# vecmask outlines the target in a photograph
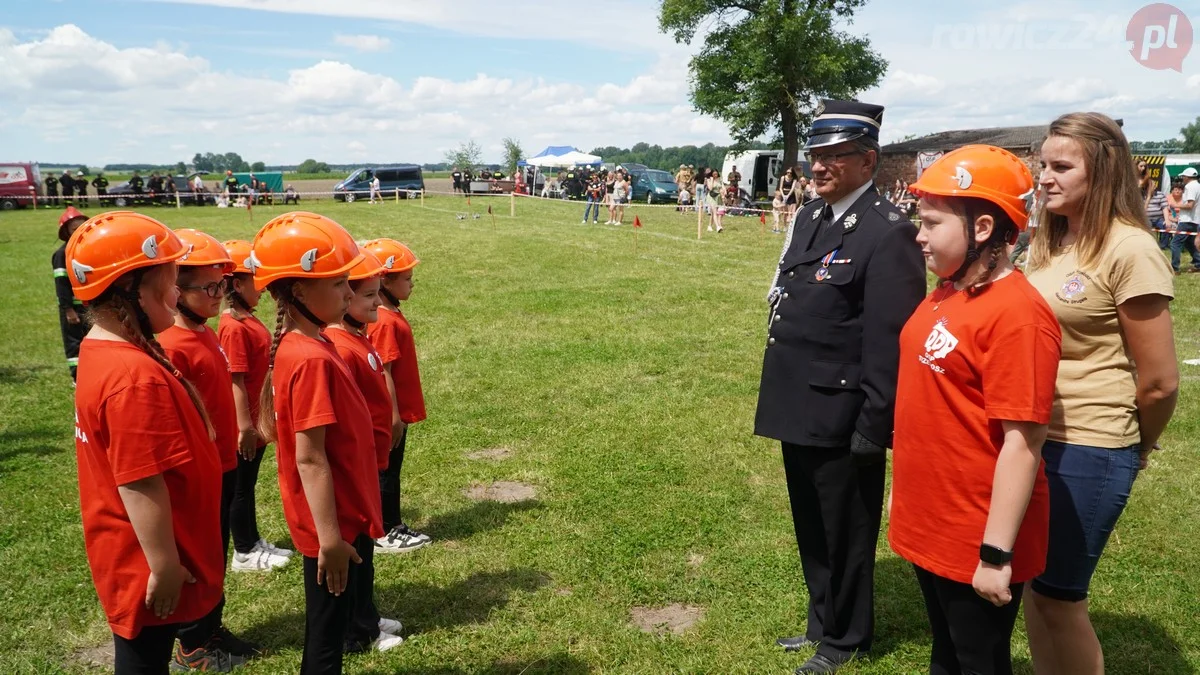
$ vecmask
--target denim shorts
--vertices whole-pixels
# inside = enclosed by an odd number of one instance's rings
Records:
[[[1090,582],[1106,543],[1128,500],[1139,469],[1140,445],[1113,449],[1046,441],[1042,450],[1048,483],[1050,511],[1048,552],[1045,571],[1030,584],[1034,591],[1052,599],[1075,602],[1087,599]]]

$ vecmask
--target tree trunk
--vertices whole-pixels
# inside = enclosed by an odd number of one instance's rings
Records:
[[[788,103],[781,107],[781,132],[784,144],[783,166],[785,170],[798,164],[799,154],[799,131],[797,125],[797,118],[794,108]]]

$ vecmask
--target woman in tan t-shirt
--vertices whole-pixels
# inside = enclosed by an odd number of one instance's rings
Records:
[[[1179,381],[1169,304],[1173,296],[1173,274],[1149,230],[1130,148],[1118,124],[1099,113],[1070,113],[1055,120],[1042,147],[1044,201],[1030,248],[1027,279],[1041,292],[1059,319],[1062,331],[1062,358],[1057,377],[1054,408],[1043,453],[1050,494],[1050,541],[1045,572],[1033,581],[1026,599],[1026,624],[1036,673],[1104,673],[1103,654],[1088,616],[1087,589],[1105,544],[1128,499],[1135,477],[1156,445],[1175,408]]]

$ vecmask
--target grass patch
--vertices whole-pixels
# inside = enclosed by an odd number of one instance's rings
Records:
[[[808,655],[785,655],[772,642],[803,627],[805,598],[777,445],[751,435],[765,327],[764,296],[782,240],[761,232],[757,218],[727,218],[727,232],[696,242],[694,217],[633,205],[645,224],[635,255],[632,229],[578,224],[584,205],[517,201],[517,218],[508,218],[508,199],[432,197],[419,201],[309,205],[338,220],[358,237],[393,236],[411,244],[421,258],[413,299],[405,308],[416,333],[431,419],[412,428],[403,480],[406,519],[436,542],[409,556],[377,556],[378,601],[385,615],[404,620],[408,642],[397,651],[347,658],[350,673],[788,673]],[[89,672],[78,654],[110,639],[84,557],[73,451],[71,387],[61,352],[49,263],[58,211],[24,211],[0,215],[0,275],[9,290],[0,308],[7,335],[0,352],[0,672]],[[1199,582],[1186,571],[1200,555],[1195,516],[1199,507],[1197,387],[1200,370],[1184,365],[1183,401],[1151,469],[1141,476],[1094,581],[1092,607],[1111,673],[1193,673],[1200,664]],[[227,623],[275,652],[243,673],[295,672],[301,658],[303,594],[299,565],[266,575],[229,574]],[[871,660],[852,665],[847,674],[926,672],[929,632],[912,571],[880,540],[877,581],[878,646]],[[242,210],[148,208],[147,212],[175,227],[197,227],[221,239],[248,237],[282,206]],[[1180,358],[1200,357],[1200,276],[1179,277],[1175,312]],[[287,543],[272,454],[267,454],[259,487],[261,530],[272,541]],[[704,616],[683,634],[646,634],[630,622],[634,609],[674,607]],[[471,501],[464,490],[504,482],[536,486],[536,498],[519,502]],[[1019,672],[1031,673],[1023,631],[1014,638]],[[468,455],[492,447],[512,451],[503,461],[472,459]]]

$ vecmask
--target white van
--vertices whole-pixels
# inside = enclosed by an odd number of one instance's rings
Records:
[[[755,203],[770,202],[773,198],[783,170],[783,150],[752,150],[740,153],[729,152],[724,161],[721,174],[722,182],[727,181],[729,175],[735,166],[742,177],[739,186],[742,198],[742,207],[751,208]],[[805,176],[812,176],[806,160],[799,162]]]

